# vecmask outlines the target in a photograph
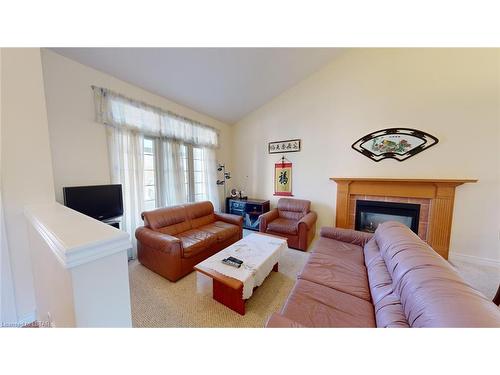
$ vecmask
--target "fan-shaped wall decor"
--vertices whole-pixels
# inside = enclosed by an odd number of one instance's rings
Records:
[[[437,138],[423,131],[407,128],[390,128],[370,133],[353,143],[352,148],[369,158],[377,162],[384,159],[389,158],[395,159],[399,161],[403,161],[436,144],[440,141]]]

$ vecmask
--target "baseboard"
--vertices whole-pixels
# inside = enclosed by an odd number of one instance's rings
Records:
[[[451,261],[455,260],[470,263],[476,264],[496,267],[500,267],[500,260],[496,260],[488,258],[485,258],[469,255],[457,253],[450,253],[449,257]]]
[[[18,319],[18,324],[19,326],[23,326],[34,322],[37,320],[36,311],[30,311],[32,312],[27,313],[22,316],[21,315]]]

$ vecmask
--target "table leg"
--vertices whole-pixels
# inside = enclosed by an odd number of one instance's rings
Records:
[[[243,294],[243,286],[239,289],[235,289],[231,288],[224,284],[214,279],[213,282],[213,299],[223,304],[241,315],[245,315],[245,300],[242,298]]]

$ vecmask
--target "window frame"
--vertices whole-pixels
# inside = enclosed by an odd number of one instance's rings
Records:
[[[145,151],[145,141],[151,141],[152,145],[152,150],[151,154],[153,162],[154,185],[145,185],[145,174],[146,170],[143,162],[143,187],[145,191],[147,186],[153,186],[154,188],[155,197],[154,200],[146,200],[145,193],[144,196],[143,203],[145,208],[147,202],[154,201],[154,209],[158,208],[158,205],[160,201],[159,186],[159,179],[158,162],[157,160],[158,156],[157,149],[158,151],[157,142],[157,138],[153,137],[143,136],[143,159],[147,155]]]

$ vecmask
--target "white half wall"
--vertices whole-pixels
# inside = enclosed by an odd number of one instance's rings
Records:
[[[457,187],[450,254],[458,253],[495,261],[500,260],[500,165],[497,139],[500,133],[499,106],[499,49],[349,49],[330,64],[243,119],[235,126],[233,150],[242,150],[234,153],[234,185],[248,192],[249,196],[270,200],[275,205],[278,199],[273,196],[273,167],[282,155],[267,153],[267,142],[298,138],[302,139],[302,152],[285,154],[293,163],[293,193],[296,198],[310,199],[319,216],[318,227],[334,224],[337,186],[329,177],[478,178],[478,184],[468,184]],[[376,163],[351,149],[351,144],[368,133],[390,127],[405,127],[423,130],[439,138],[439,144],[403,162],[388,159]]]
[[[42,49],[42,58],[52,154],[56,200],[63,203],[62,188],[66,186],[104,184],[110,183],[110,175],[107,144],[104,125],[95,122],[94,106],[91,85],[105,87],[137,100],[145,102],[217,128],[220,132],[220,147],[217,151],[217,159],[231,168],[232,142],[232,128],[228,125],[123,81],[69,59],[49,50]],[[222,202],[222,187],[220,197]]]
[[[1,84],[2,88],[1,107],[1,185],[8,247],[13,277],[17,314],[17,319],[22,321],[34,319],[35,301],[26,221],[23,212],[25,205],[50,202],[54,201],[54,190],[51,155],[50,151],[46,108],[42,72],[40,49],[32,48],[4,48],[1,55]]]

